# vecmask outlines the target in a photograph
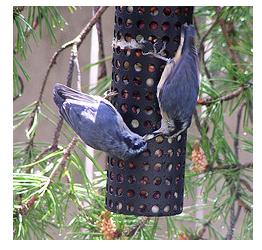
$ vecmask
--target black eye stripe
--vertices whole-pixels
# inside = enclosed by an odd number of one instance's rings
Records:
[[[137,150],[135,149],[139,149],[145,145],[145,143],[143,141],[141,142],[137,145],[135,145],[134,144],[133,149]]]
[[[129,146],[127,147],[132,147],[133,144],[131,139],[129,137],[125,137],[127,138],[124,138],[124,142]]]

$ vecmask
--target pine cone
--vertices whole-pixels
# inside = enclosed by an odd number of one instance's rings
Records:
[[[177,238],[179,240],[190,240],[190,238],[183,232],[179,233],[179,234]]]
[[[196,141],[193,146],[192,155],[192,161],[193,165],[191,170],[196,173],[198,174],[202,173],[206,171],[208,167],[208,163],[204,152],[200,145],[199,141]]]
[[[100,228],[100,230],[106,240],[111,240],[116,238],[118,234],[116,230],[116,226],[113,221],[110,217],[111,213],[108,211],[103,211],[100,216],[101,220],[97,224]]]

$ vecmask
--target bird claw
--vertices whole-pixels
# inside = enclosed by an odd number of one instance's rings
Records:
[[[115,96],[119,94],[117,93],[119,92],[108,90],[103,94],[103,98],[107,100],[110,100],[110,98]]]
[[[180,136],[182,132],[183,133],[187,128],[187,127],[180,130],[176,133],[170,136],[169,138],[173,139],[179,136],[179,134]]]
[[[159,135],[163,135],[163,133],[161,132],[155,131],[151,134],[147,134],[143,136],[143,139],[146,141],[152,140],[153,139],[159,136]]]
[[[153,51],[146,52],[142,52],[142,55],[151,55],[166,62],[166,63],[170,63],[172,60],[172,58],[167,58],[162,55],[162,54],[166,48],[166,46],[167,42],[165,41],[162,43],[164,44],[162,48],[158,51],[157,50],[157,46],[156,48],[157,43],[154,43],[153,47]]]
[[[143,136],[143,139],[146,141],[153,140],[151,139],[155,138],[155,135],[153,134],[147,134]]]
[[[163,53],[166,48],[167,42],[165,41],[163,41],[163,45],[162,47],[158,52],[157,49],[156,45],[157,47],[157,42],[153,44],[154,53],[160,55]]]

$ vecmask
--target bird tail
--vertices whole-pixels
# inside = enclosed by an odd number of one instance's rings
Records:
[[[195,25],[190,25],[184,24],[181,29],[182,33],[184,36],[184,40],[183,51],[187,50],[187,49],[191,50],[194,49],[195,45],[194,40],[196,32],[194,26]]]
[[[58,107],[60,109],[64,102],[66,98],[64,94],[66,90],[66,87],[64,85],[57,83],[56,83],[54,88],[53,91],[53,98],[55,103]]]
[[[76,100],[78,101],[93,102],[91,103],[97,102],[97,100],[91,96],[75,90],[62,84],[58,83],[56,83],[53,90],[53,95],[54,101],[59,108],[62,106],[66,99]]]

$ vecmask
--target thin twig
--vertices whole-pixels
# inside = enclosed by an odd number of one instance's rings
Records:
[[[245,202],[241,197],[241,196],[237,198],[238,205],[244,208],[247,212],[251,213],[252,211],[252,207]]]
[[[225,165],[221,164],[215,166],[209,167],[208,166],[207,172],[208,170],[210,171],[221,170],[234,169],[238,170],[243,169],[252,169],[253,167],[253,162],[249,163],[243,164],[223,164]]]
[[[203,223],[201,227],[197,232],[196,237],[195,235],[194,240],[198,240],[203,239],[203,237],[207,229],[211,222],[211,220],[206,221],[208,222]]]
[[[225,41],[226,42],[228,51],[232,61],[234,62],[237,67],[237,71],[243,72],[243,68],[241,62],[241,60],[238,54],[234,49],[233,47],[238,43],[231,38],[234,37],[235,30],[233,21],[228,22],[224,19],[220,18],[219,22]],[[240,203],[240,199],[238,194],[233,202],[231,207],[230,218],[230,227],[226,236],[226,239],[232,240],[234,233],[234,229],[239,217],[241,210],[242,205],[238,205],[238,209],[236,213],[235,212],[235,206],[236,202]],[[240,125],[241,116],[243,107],[247,103],[244,103],[240,108],[237,118],[236,137],[237,135],[235,142],[234,140],[235,153],[238,160],[239,155],[238,150],[238,137]],[[238,96],[245,90],[243,85],[240,88],[229,95],[225,96],[223,100],[229,100],[234,98]],[[240,179],[237,180],[239,180],[237,185],[233,191],[231,188],[231,194],[232,196],[234,192],[235,193],[239,194],[240,183]],[[217,15],[221,11],[221,7],[215,7]],[[234,34],[230,38],[229,34]],[[221,101],[223,101],[222,98]]]
[[[79,63],[78,58],[77,44],[74,44],[72,48],[72,59],[73,57],[74,66],[76,67],[77,75],[77,80],[76,84],[78,92],[79,91],[81,91],[81,75]]]
[[[204,42],[206,38],[215,26],[215,25],[219,23],[223,32],[226,41],[231,55],[232,60],[237,64],[239,69],[242,69],[238,56],[232,48],[233,42],[228,36],[228,34],[226,30],[226,27],[225,20],[220,18],[223,8],[219,7],[216,7],[216,11],[217,15],[216,19],[211,26],[208,31],[204,34],[202,38],[198,38],[200,39],[200,57],[203,64],[205,73],[210,83],[213,84],[213,81],[210,73],[207,67],[204,57]],[[198,104],[201,105],[209,105],[218,101],[222,102],[230,100],[238,96],[245,90],[249,87],[244,85],[238,89],[227,95],[219,97],[218,99],[213,99],[210,97],[205,98],[201,98],[198,100]],[[198,30],[197,34],[199,34],[197,21],[195,18],[195,25],[197,32]]]
[[[196,108],[193,114],[195,122],[196,128],[197,128],[200,135],[202,136],[202,132],[201,125],[198,115],[197,110]]]
[[[242,115],[243,108],[245,107],[246,103],[244,102],[239,109],[237,116],[236,127],[236,129],[234,141],[234,149],[237,160],[239,161],[239,140],[240,126]]]
[[[212,79],[211,73],[209,72],[205,58],[205,55],[204,57],[206,50],[205,52],[204,45],[204,38],[203,40],[200,36],[200,34],[198,26],[198,22],[196,18],[195,17],[194,21],[196,32],[198,35],[199,40],[201,44],[199,50],[199,57],[201,61],[204,68],[204,71],[208,80],[212,86],[214,83],[214,81]],[[208,31],[211,32],[211,31],[212,30]],[[207,37],[208,33],[206,36]]]
[[[252,169],[253,167],[253,162],[249,163],[243,164],[224,164],[220,163],[216,165],[212,164],[207,165],[204,171],[203,171],[197,174],[203,174],[203,173],[211,171],[212,172],[224,170],[237,170]]]
[[[59,55],[62,51],[70,46],[71,46],[70,42],[63,45],[62,45],[60,49],[54,53],[50,62],[46,73],[42,85],[39,96],[34,109],[32,113],[28,127],[29,128],[32,126],[36,113],[39,112],[39,108],[42,101],[43,94],[45,89],[48,77],[50,72],[52,68],[56,63],[56,60]],[[29,151],[33,144],[36,133],[34,132],[30,140],[26,149],[26,151]]]
[[[18,76],[18,80],[20,84],[21,90],[20,92],[23,93],[24,89],[24,85],[22,77],[19,75]],[[17,100],[21,95],[19,92],[17,95],[13,97],[13,101]]]
[[[139,223],[132,228],[128,230],[124,233],[124,236],[129,237],[131,237],[137,234],[138,231],[144,228],[146,224],[150,221],[150,217],[143,217],[139,222]]]
[[[52,181],[57,174],[57,173],[60,168],[64,169],[67,162],[69,158],[71,153],[77,142],[78,138],[78,136],[74,136],[70,143],[68,145],[64,150],[63,155],[63,157],[58,167],[51,173],[49,177],[51,181]]]
[[[54,169],[53,170],[49,177],[49,182],[47,186],[46,185],[46,189],[51,185],[57,173],[60,168],[64,169],[72,151],[75,146],[77,142],[78,138],[77,136],[74,136],[72,140],[64,150],[63,154],[63,158],[61,160],[60,164]],[[43,196],[45,192],[43,191],[41,194],[32,196],[30,200],[26,203],[19,206],[21,207],[17,209],[17,215],[20,214],[24,216],[28,214],[29,211],[33,206],[37,200]]]
[[[33,22],[33,23],[31,27],[34,31],[38,26],[39,24],[39,19],[43,18],[41,17],[43,16],[38,16]],[[27,38],[29,37],[31,33],[31,30],[28,26],[24,32],[24,37]],[[16,47],[15,49],[14,47],[13,52],[14,55],[18,53],[18,51]]]
[[[206,76],[212,86],[214,82],[206,64],[205,57],[205,52],[204,43],[207,37],[214,27],[219,23],[223,33],[228,49],[230,57],[234,61],[237,66],[238,70],[242,70],[240,58],[233,48],[234,42],[229,36],[229,29],[234,30],[234,26],[233,23],[227,24],[223,18],[221,18],[222,8],[217,6],[216,11],[217,15],[215,20],[210,27],[206,33],[201,37],[198,28],[197,21],[195,18],[195,25],[198,37],[200,41],[199,56],[203,64],[204,71]],[[247,204],[243,202],[238,195],[231,206],[230,223],[230,227],[226,237],[228,239],[233,239],[234,229],[240,215],[241,207],[245,207],[246,210],[250,212],[251,208]],[[222,102],[230,100],[236,98],[250,86],[250,83],[248,86],[244,85],[240,86],[240,88],[233,92],[215,99],[208,97],[198,100],[198,104],[203,105],[208,105],[212,104],[216,102]],[[248,168],[253,167],[253,164],[243,164],[224,165],[220,164],[217,166],[209,166],[207,171],[211,171],[223,169],[237,169]],[[240,128],[240,123],[242,112],[244,105],[242,105],[238,114],[237,120],[236,135],[237,137],[234,141],[235,152],[237,159],[239,155],[238,148],[238,136]],[[194,116],[196,123],[196,125],[201,135],[201,128],[197,113],[195,113]],[[236,190],[231,190],[231,196],[234,192],[238,193],[239,185],[238,183]],[[202,228],[200,237],[201,239],[206,229],[205,227]],[[238,203],[238,209],[236,213],[234,208],[237,201]],[[252,190],[252,188],[249,189],[249,185],[247,185],[248,190]],[[244,182],[241,180],[242,184]],[[249,184],[248,182],[244,184]]]
[[[228,240],[232,240],[234,233],[236,224],[240,215],[241,209],[242,207],[238,205],[237,213],[235,215],[234,210],[234,209],[231,210],[231,214],[230,227],[228,232],[226,236],[227,241]],[[234,203],[233,204],[234,206]]]
[[[234,28],[233,22],[226,22],[225,19],[221,18],[220,17],[219,22],[220,26],[222,30],[223,36],[224,34],[225,41],[227,45],[228,51],[231,58],[236,64],[239,70],[242,71],[243,69],[241,63],[240,57],[239,56],[233,48],[235,42],[229,37],[229,33],[230,34],[234,33],[235,29]],[[217,15],[220,15],[221,10],[222,10],[220,6],[216,7],[215,8]]]
[[[78,59],[78,53],[76,44],[74,44],[71,51],[71,56],[70,56],[68,73],[67,78],[67,85],[71,85],[72,84],[72,80],[74,68],[76,65],[77,73],[77,82],[78,90],[81,90],[81,80],[80,69]],[[57,173],[60,168],[64,169],[66,168],[66,164],[70,156],[71,152],[75,146],[78,140],[78,136],[76,134],[71,141],[66,148],[65,148],[63,153],[63,157],[59,165],[54,169],[53,170],[49,177],[49,183],[47,187],[45,188],[49,188],[48,187],[53,180]],[[61,117],[56,128],[54,140],[52,145],[41,153],[37,158],[38,159],[39,159],[45,154],[49,152],[57,149],[58,139],[62,127],[63,121]],[[26,215],[30,209],[34,204],[36,200],[43,196],[43,192],[41,194],[37,196],[33,196],[26,204],[22,204],[20,208],[18,209],[18,213],[23,214],[21,215]]]
[[[33,196],[32,196],[30,200],[24,204],[21,204],[20,209],[19,207],[16,211],[16,215],[17,217],[20,213],[23,217],[24,216],[28,213],[30,209],[35,203],[39,198],[39,197],[35,195]]]
[[[242,72],[244,71],[239,54],[234,50],[234,46],[238,45],[237,44],[235,39],[234,41],[232,38],[230,38],[229,34],[234,34],[235,30],[234,23],[232,22],[227,22],[223,19],[222,18],[219,22],[221,28],[226,42],[229,54],[233,62],[236,64],[239,71]],[[252,102],[250,106],[251,106],[249,114],[250,120],[253,125],[253,113]],[[216,12],[219,13],[221,9],[221,7],[216,7]]]
[[[210,33],[211,33],[214,28],[218,23],[222,12],[223,8],[217,11],[217,15],[215,21],[211,24],[209,28],[204,35],[200,38],[199,47],[200,58],[204,58],[205,50],[204,44],[206,39]],[[194,20],[196,24],[196,17]]]
[[[14,6],[13,9],[14,12],[19,13],[20,13],[24,10],[25,6]]]
[[[245,186],[246,187],[248,191],[253,192],[253,189],[249,182],[247,180],[240,178],[239,182]]]
[[[98,59],[100,60],[104,58],[105,58],[104,45],[103,36],[102,27],[102,23],[101,18],[99,18],[96,23],[96,27],[98,39],[99,50],[98,53]],[[107,74],[106,66],[106,62],[104,61],[98,65],[98,74],[97,79],[99,80],[106,76]],[[98,11],[99,7],[100,6],[94,6],[93,9],[93,14],[94,14]]]
[[[243,85],[241,86],[236,90],[226,95],[219,97],[215,99],[214,99],[211,97],[202,98],[198,99],[197,103],[200,105],[204,105],[208,106],[214,103],[218,102],[222,102],[231,100],[237,97],[251,86],[250,84],[248,85]]]
[[[72,48],[71,51],[69,62],[67,77],[66,84],[69,88],[70,87],[72,86],[73,76],[74,69],[75,65],[74,59],[76,55],[74,53]]]
[[[71,53],[71,54],[69,62],[69,67],[67,77],[67,86],[71,87],[72,83],[74,68],[75,67],[76,67],[77,73],[77,87],[78,91],[81,91],[81,74],[79,65],[78,58],[77,44],[76,43],[72,46]],[[60,136],[60,135],[62,128],[63,122],[63,118],[60,116],[54,135],[54,137],[53,142],[50,148],[52,148],[55,150],[56,150],[58,143],[58,139]]]
[[[90,32],[92,28],[96,23],[97,21],[105,11],[107,8],[106,6],[102,6],[91,19],[88,23],[74,39],[62,45],[59,50],[56,51],[53,55],[47,69],[42,85],[38,99],[36,103],[35,109],[33,110],[29,124],[29,129],[32,125],[34,120],[35,115],[38,111],[40,106],[46,85],[47,81],[49,75],[51,70],[56,63],[56,61],[59,55],[66,49],[74,45],[78,48],[79,48],[89,32]],[[45,154],[46,153],[54,149],[60,135],[60,133],[62,126],[63,121],[60,119],[58,123],[57,127],[55,131],[55,135],[53,140],[53,144],[51,145],[50,150],[49,149],[45,150]],[[31,138],[25,151],[29,151],[33,144],[35,136],[35,131]],[[72,82],[72,75],[68,73],[67,82],[68,83]],[[72,62],[72,66],[74,64],[73,60]],[[69,69],[69,73],[72,72]],[[44,151],[41,155],[42,157],[43,155]]]

